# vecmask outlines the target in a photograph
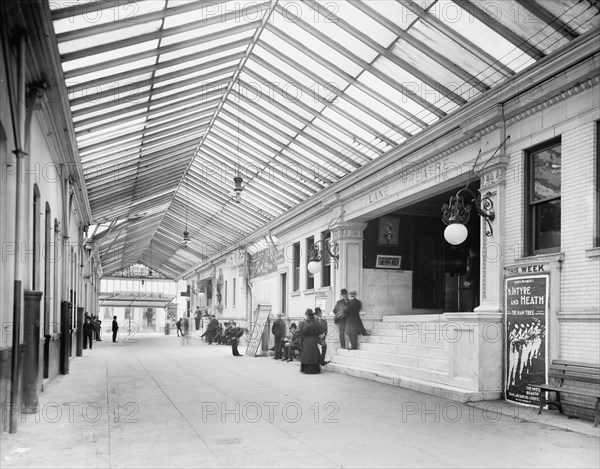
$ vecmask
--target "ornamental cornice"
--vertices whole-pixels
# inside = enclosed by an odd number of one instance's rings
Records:
[[[596,75],[588,78],[581,82],[576,84],[570,88],[561,91],[551,96],[547,97],[544,101],[538,102],[526,109],[520,111],[506,119],[506,126],[512,125],[524,119],[542,111],[550,107],[596,86],[600,84],[600,76]]]

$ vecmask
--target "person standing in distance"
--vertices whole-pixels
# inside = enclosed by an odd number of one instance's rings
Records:
[[[117,342],[117,337],[119,326],[117,320],[117,315],[113,316],[112,327],[112,340],[113,342]]]

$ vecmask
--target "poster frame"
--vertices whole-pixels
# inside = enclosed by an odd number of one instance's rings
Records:
[[[505,401],[518,405],[538,408],[540,403],[528,403],[509,399],[508,393],[509,369],[508,355],[509,337],[508,324],[509,314],[508,291],[510,281],[529,279],[538,279],[543,278],[545,282],[544,297],[545,295],[544,316],[545,329],[544,346],[544,354],[545,358],[544,369],[544,374],[545,382],[548,382],[549,348],[549,339],[550,335],[549,331],[550,283],[551,278],[549,274],[540,274],[536,275],[522,275],[506,276],[504,280],[504,309],[503,326],[504,332],[503,355],[503,388],[502,393]]]

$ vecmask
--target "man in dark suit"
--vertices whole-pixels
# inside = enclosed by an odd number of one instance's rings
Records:
[[[234,322],[232,326],[228,329],[227,334],[229,339],[231,343],[232,353],[233,356],[242,356],[237,349],[239,340],[244,334],[248,332],[247,329],[241,327],[237,327]]]
[[[346,310],[346,331],[350,340],[350,349],[354,350],[358,349],[358,335],[370,335],[365,329],[360,316],[360,312],[362,309],[362,305],[361,301],[357,299],[357,294],[356,290],[351,290],[348,294],[349,300]]]
[[[83,349],[86,349],[89,342],[89,348],[92,349],[93,335],[94,331],[94,327],[89,316],[85,316],[85,321],[83,325]]]
[[[286,326],[281,313],[277,313],[277,319],[273,323],[271,332],[273,333],[274,337],[274,347],[275,355],[274,359],[278,360],[283,358],[283,347],[284,343],[283,340],[285,336],[286,332]]]
[[[345,288],[340,290],[341,299],[336,302],[334,309],[334,313],[335,317],[334,322],[338,325],[339,333],[340,347],[345,348],[346,347],[345,336],[345,330],[346,320],[345,315],[347,306],[349,302],[347,290]]]
[[[117,336],[119,327],[118,324],[117,320],[117,316],[116,315],[113,317],[112,326],[112,340],[113,342],[117,342]]]

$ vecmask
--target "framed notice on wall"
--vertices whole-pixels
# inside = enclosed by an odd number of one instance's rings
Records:
[[[506,400],[524,404],[539,405],[539,388],[535,386],[545,383],[547,379],[547,355],[548,345],[547,340],[549,283],[547,275],[538,275],[507,278],[505,282],[505,303],[506,307],[505,324],[505,348],[506,352],[505,389],[505,396]]]
[[[400,269],[401,263],[401,256],[385,255],[377,255],[376,262],[376,268]]]

